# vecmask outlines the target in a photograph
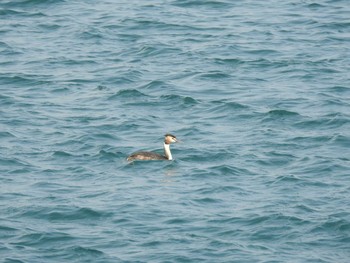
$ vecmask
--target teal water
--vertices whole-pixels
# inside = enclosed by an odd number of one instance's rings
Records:
[[[2,0],[0,7],[0,262],[223,262],[350,262],[350,31],[350,6],[347,0],[296,1],[220,0],[81,1],[49,0]],[[183,142],[172,146],[173,162],[138,162],[131,165],[126,162],[127,155],[140,149],[161,151],[163,135],[169,131]]]

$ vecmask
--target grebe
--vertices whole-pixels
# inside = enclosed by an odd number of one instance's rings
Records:
[[[137,152],[130,155],[127,159],[127,161],[142,160],[172,160],[172,155],[170,149],[170,144],[173,143],[178,142],[177,137],[171,134],[167,134],[165,135],[164,144],[164,151],[165,155],[161,155],[153,152]]]

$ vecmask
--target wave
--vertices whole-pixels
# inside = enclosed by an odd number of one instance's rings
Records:
[[[99,211],[89,208],[71,208],[68,207],[64,208],[58,209],[62,211],[54,211],[47,214],[47,216],[48,220],[53,221],[64,221],[79,220],[83,219],[88,220],[95,220],[103,217],[110,216],[110,213]]]
[[[195,99],[189,96],[185,96],[177,95],[171,94],[173,95],[164,95],[160,96],[160,98],[162,101],[166,101],[168,103],[179,103],[185,106],[192,106],[200,103]]]
[[[110,159],[121,158],[125,158],[125,156],[126,154],[121,152],[117,152],[104,150],[100,150],[98,154],[99,157],[103,159]]]
[[[74,155],[65,151],[54,151],[52,155],[54,157],[71,157]]]
[[[92,258],[90,257],[101,256],[105,254],[101,251],[97,249],[90,248],[81,246],[75,246],[71,248],[76,255],[73,255],[71,256],[72,260],[75,260],[77,255],[78,257],[79,255],[79,258],[83,256],[88,256],[89,260],[90,259]]]
[[[334,86],[330,88],[329,87],[329,91],[334,92],[341,93],[339,94],[350,92],[350,87],[347,86],[337,85],[335,86]]]
[[[11,5],[17,1],[10,1],[13,3],[9,4],[7,3],[5,4],[1,3],[5,8],[0,10],[0,15],[4,17],[8,16],[10,17],[14,16],[21,17],[26,17],[30,18],[37,17],[46,17],[46,15],[44,13],[35,11],[35,9],[33,12],[26,10],[27,11],[22,11],[11,9],[8,8],[15,8],[18,6],[23,6],[20,4],[16,5],[18,4],[13,5]],[[29,2],[31,0],[27,1]]]
[[[333,145],[337,145],[341,147],[347,148],[347,150],[350,146],[350,136],[342,135],[338,134],[334,136],[333,137],[331,141]]]
[[[14,84],[18,85],[20,84],[24,86],[29,86],[27,85],[34,86],[47,84],[51,84],[52,82],[48,80],[46,76],[36,75],[21,74],[17,75],[12,75],[12,76],[8,74],[0,74],[0,78],[2,83],[7,85]]]
[[[0,138],[16,138],[16,136],[10,132],[4,131],[0,131]],[[1,95],[0,98],[1,100]]]
[[[303,117],[297,112],[288,110],[278,109],[273,109],[275,110],[271,110],[263,114],[262,118],[262,122],[267,122],[282,121],[288,121],[293,120],[294,122],[301,119]]]
[[[212,71],[214,72],[209,72],[197,74],[195,77],[197,78],[204,79],[214,79],[212,80],[218,79],[222,79],[231,78],[232,76],[230,74],[218,71]]]
[[[316,128],[320,130],[325,130],[331,128],[339,128],[350,124],[350,116],[345,115],[340,113],[336,113],[332,114],[329,114],[317,117],[318,118],[309,118],[302,120],[298,121],[292,125],[300,129],[304,129],[308,130],[312,128]]]
[[[38,5],[42,5],[55,4],[63,3],[67,0],[13,0],[11,1],[4,1],[6,2],[1,4],[5,6],[5,7],[9,7],[11,8],[16,7],[16,8],[25,6],[28,7],[32,7],[37,8]]]
[[[70,241],[72,241],[76,238],[66,233],[62,232],[38,232],[36,233],[25,234],[19,237],[18,237],[17,241],[14,242],[17,246],[32,247],[32,248],[37,247],[46,247],[50,244],[55,243],[57,244],[62,242],[62,243]]]
[[[350,229],[350,221],[344,218],[340,217],[341,218],[337,217],[330,216],[327,220],[321,223],[316,226],[310,231],[312,234],[329,232],[329,233],[336,234],[340,235],[349,231]]]
[[[171,46],[158,45],[156,46],[148,46],[146,45],[142,47],[136,52],[136,55],[142,57],[142,59],[146,58],[147,57],[154,57],[159,55],[166,54],[167,56],[171,56],[171,54],[176,54],[176,55],[182,52],[182,50],[178,48],[175,48]]]
[[[147,95],[141,92],[136,89],[124,89],[117,92],[118,93],[111,95],[109,98],[108,96],[108,100],[124,99],[128,98],[126,99],[144,98],[148,97]]]
[[[275,117],[285,117],[296,116],[300,116],[299,113],[293,111],[283,110],[278,109],[276,110],[271,110],[267,112],[267,115]]]
[[[211,101],[210,103],[212,106],[207,109],[208,112],[219,113],[226,113],[244,110],[248,110],[249,108],[249,106],[236,102],[232,101],[220,100],[214,100],[216,101]]]
[[[238,66],[244,64],[245,62],[244,60],[237,58],[215,58],[214,61],[218,64],[222,64],[230,66]]]
[[[138,89],[148,89],[155,90],[162,89],[168,87],[168,86],[165,82],[158,80],[155,80],[151,81],[146,84],[139,86]]]
[[[28,163],[25,161],[21,159],[17,158],[0,157],[0,164],[5,166],[6,167],[16,167],[16,169],[24,168],[29,167],[27,168],[31,167],[30,163]]]
[[[172,5],[186,8],[185,7],[197,8],[202,7],[213,8],[217,8],[221,9],[228,8],[232,7],[232,5],[233,4],[222,1],[217,1],[211,0],[207,1],[195,0],[176,0]]]
[[[218,165],[210,167],[209,170],[212,172],[210,173],[216,174],[222,176],[228,175],[233,176],[243,175],[241,176],[253,175],[251,174],[253,173],[246,169],[240,168],[233,166],[225,164],[221,165]],[[217,158],[222,159],[222,153],[218,153],[217,156]]]

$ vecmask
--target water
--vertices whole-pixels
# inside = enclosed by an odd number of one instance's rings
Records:
[[[298,1],[257,0],[221,1],[176,0],[126,1],[3,0],[0,4],[0,229],[0,262],[316,262],[348,262],[350,255],[350,102],[350,19],[350,6],[346,0]],[[172,146],[173,162],[139,162],[131,165],[126,162],[127,155],[137,150],[161,151],[163,135],[167,132],[173,133],[183,142]]]

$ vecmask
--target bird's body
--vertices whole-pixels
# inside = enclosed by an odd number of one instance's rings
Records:
[[[130,155],[127,159],[128,161],[143,160],[172,160],[172,155],[170,149],[170,144],[173,143],[177,142],[176,136],[170,134],[166,134],[165,136],[164,143],[164,155],[161,155],[157,153],[151,152],[147,152],[143,151],[134,153]]]

